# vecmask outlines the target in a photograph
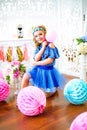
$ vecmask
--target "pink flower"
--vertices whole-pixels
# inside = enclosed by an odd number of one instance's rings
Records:
[[[11,68],[7,68],[7,73],[11,73],[12,69]]]
[[[20,66],[21,64],[21,62],[19,61],[12,61],[11,64],[13,66],[17,65]]]
[[[18,78],[20,74],[20,71],[18,70],[14,71],[13,74],[14,78]]]

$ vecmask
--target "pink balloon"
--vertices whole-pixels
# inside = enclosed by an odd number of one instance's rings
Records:
[[[87,130],[87,112],[84,112],[82,113],[75,118],[72,123],[70,127],[70,130]]]
[[[54,42],[56,40],[57,36],[57,35],[56,31],[48,31],[46,34],[46,40],[49,42]]]
[[[30,116],[34,116],[38,115],[42,113],[46,105],[46,98],[45,94],[40,88],[33,86],[29,86],[27,87],[26,87],[22,89],[21,90],[18,95],[17,100],[18,109],[25,115]]]

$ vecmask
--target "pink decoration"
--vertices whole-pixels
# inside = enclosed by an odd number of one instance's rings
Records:
[[[56,40],[57,36],[56,32],[54,31],[48,31],[46,35],[46,40],[49,42],[54,42]]]
[[[70,127],[70,130],[87,130],[87,112],[84,112],[82,113],[75,118]]]
[[[26,44],[24,46],[24,59],[25,61],[29,60],[28,51]]]
[[[0,102],[3,101],[8,97],[9,93],[9,87],[8,83],[4,80],[0,78]]]
[[[2,78],[4,78],[1,68],[0,70],[0,78],[4,79]]]
[[[21,90],[18,95],[17,100],[18,109],[25,115],[30,116],[34,116],[38,115],[42,113],[46,105],[46,97],[44,93],[40,88],[33,86],[28,86],[28,87],[21,89]]]
[[[0,60],[4,61],[5,59],[4,55],[4,51],[3,47],[0,47]]]

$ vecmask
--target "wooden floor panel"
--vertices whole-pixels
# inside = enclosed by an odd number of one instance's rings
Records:
[[[16,96],[12,93],[6,101],[0,102],[0,130],[69,130],[71,124],[74,118],[80,114],[81,113],[87,111],[87,103],[86,103],[82,105],[75,105],[71,104],[64,99],[63,91],[62,90],[58,90],[58,93],[57,93],[53,96],[47,99],[47,103],[46,108],[45,108],[43,113],[38,116],[34,117],[29,117],[22,114],[18,109],[16,103]],[[68,81],[76,77],[66,76],[67,80]]]

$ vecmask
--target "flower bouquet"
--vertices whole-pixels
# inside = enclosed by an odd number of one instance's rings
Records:
[[[83,36],[79,38],[76,38],[77,43],[77,47],[78,55],[82,55],[87,54],[87,36]]]
[[[15,85],[14,85],[17,91],[18,87],[19,78],[22,78],[24,74],[26,71],[26,67],[22,62],[18,61],[13,61],[10,63],[10,67],[7,68],[7,72],[6,79],[9,85],[10,83],[11,85],[11,80],[13,79]]]
[[[87,74],[86,76],[87,68],[87,36],[84,36],[80,38],[75,39],[77,40],[77,47],[78,57],[79,69],[80,75],[80,79],[83,79],[85,82],[87,79],[86,80]]]
[[[24,72],[25,74],[26,68],[25,66],[22,62],[18,61],[15,61],[11,62],[11,67],[13,72],[13,76],[14,78],[18,78],[19,76],[22,77],[23,77]]]

